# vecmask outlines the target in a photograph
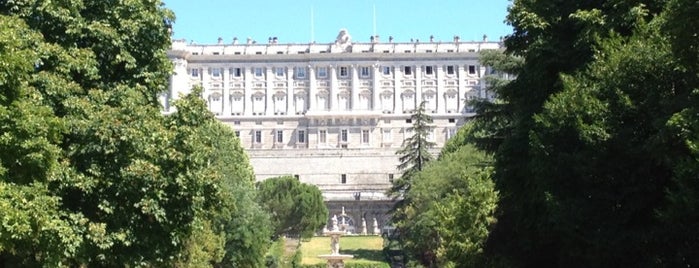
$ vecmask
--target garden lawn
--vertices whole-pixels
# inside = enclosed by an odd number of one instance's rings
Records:
[[[379,236],[342,236],[340,239],[340,254],[345,254],[354,255],[354,258],[346,260],[347,264],[351,263],[364,264],[375,264],[375,267],[389,267],[389,263],[386,263],[384,255],[382,251],[383,243],[383,238]],[[326,260],[316,257],[319,255],[326,255],[331,253],[329,237],[314,237],[307,241],[302,241],[300,249],[302,256],[302,265],[308,265],[317,264],[326,262]]]

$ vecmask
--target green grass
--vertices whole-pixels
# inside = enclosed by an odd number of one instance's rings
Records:
[[[379,236],[344,236],[340,238],[340,254],[345,254],[354,255],[354,258],[345,261],[348,264],[352,263],[363,264],[375,264],[375,267],[389,267],[385,260],[382,250],[383,244],[383,238]],[[316,256],[320,255],[331,254],[330,245],[330,237],[315,237],[307,241],[303,241],[300,248],[302,255],[302,264],[307,265],[324,263],[327,261]]]

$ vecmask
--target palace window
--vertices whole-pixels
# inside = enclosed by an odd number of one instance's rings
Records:
[[[346,184],[347,180],[347,175],[345,174],[341,174],[341,182],[342,184]]]
[[[449,75],[453,75],[455,72],[454,66],[453,66],[449,65],[451,66],[446,66],[448,76]]]
[[[383,133],[382,138],[384,143],[388,143],[392,142],[392,132],[390,128],[385,128],[384,130],[383,128]]]
[[[391,73],[391,67],[389,66],[382,66],[382,74],[386,75],[390,75]]]
[[[239,78],[240,77],[242,77],[242,69],[240,68],[232,68],[230,71],[231,76]]]
[[[339,76],[342,77],[347,77],[348,75],[348,68],[343,66],[339,68]]]
[[[258,67],[254,68],[254,73],[256,77],[262,77],[263,75],[263,69],[261,67]]]
[[[212,68],[212,76],[215,77],[221,77],[221,69],[219,68]]]
[[[284,71],[285,71],[283,67],[276,67],[274,68],[276,76],[279,77],[284,77]]]
[[[476,73],[476,66],[474,65],[469,65],[468,68],[468,74],[471,75],[475,75]]]
[[[412,67],[410,66],[404,66],[404,75],[412,75]]]
[[[198,77],[199,75],[199,69],[191,69],[191,76],[194,77]]]
[[[296,67],[295,70],[296,78],[301,79],[305,78],[306,76],[306,68],[304,67]]]
[[[360,67],[360,76],[364,78],[368,78],[370,76],[370,72],[369,67]]]
[[[297,143],[303,144],[306,143],[306,134],[305,130],[298,130],[297,135]]]
[[[326,78],[327,76],[327,68],[325,67],[319,67],[317,71],[318,77],[321,78]]]
[[[277,143],[283,143],[283,130],[277,130],[275,134],[276,142]]]
[[[369,144],[370,138],[370,134],[369,130],[362,130],[362,134],[361,132],[362,138],[362,144],[366,144],[365,145]]]
[[[425,66],[425,74],[428,75],[433,75],[434,71],[433,70],[433,66]]]
[[[342,129],[340,132],[340,142],[345,143],[349,142],[348,141],[348,130],[346,129]]]
[[[254,133],[254,138],[253,136],[254,143],[259,144],[263,143],[262,142],[262,131],[260,130],[255,130]]]
[[[327,142],[327,130],[319,130],[318,137],[319,135],[318,139],[320,144],[326,144]]]

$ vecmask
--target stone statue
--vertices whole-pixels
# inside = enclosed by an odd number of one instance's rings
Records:
[[[374,228],[373,231],[374,235],[380,235],[380,230],[378,226],[378,223],[376,218],[373,219],[373,224]]]
[[[334,231],[338,231],[339,229],[338,224],[338,220],[336,215],[333,215],[332,220],[332,229],[330,230]]]
[[[331,249],[331,254],[334,255],[338,255],[339,253],[339,246],[340,248],[339,241],[339,236],[337,235],[332,235],[331,238],[331,245],[330,243]]]
[[[362,233],[360,234],[364,235],[367,235],[367,227],[365,218],[362,218]]]
[[[352,45],[351,41],[351,37],[348,33],[346,29],[341,29],[339,32],[335,42],[335,47],[340,51],[345,52],[349,50],[349,49]]]

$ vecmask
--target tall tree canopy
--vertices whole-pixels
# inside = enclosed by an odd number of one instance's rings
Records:
[[[276,237],[287,234],[297,234],[304,238],[309,238],[317,231],[327,224],[328,218],[328,211],[323,200],[321,191],[314,185],[302,183],[292,176],[282,176],[264,180],[257,183],[258,193],[258,202],[267,210],[270,215],[273,229],[273,233]]]
[[[252,167],[237,137],[231,129],[220,122],[207,110],[205,101],[200,97],[202,91],[201,87],[195,87],[191,93],[174,102],[178,111],[166,117],[166,124],[178,133],[183,146],[189,146],[195,150],[191,151],[191,159],[198,159],[202,162],[196,165],[206,169],[217,190],[203,200],[206,210],[198,211],[195,219],[193,235],[188,239],[186,251],[179,264],[185,267],[200,267],[205,264],[220,267],[261,267],[270,242],[271,228],[268,213],[255,202],[256,194]]]
[[[411,257],[427,267],[478,267],[477,260],[481,259],[485,242],[493,223],[495,222],[494,213],[498,197],[494,184],[490,177],[492,172],[491,159],[484,153],[475,149],[472,145],[465,144],[443,155],[437,160],[432,162],[414,176],[412,189],[405,195],[407,201],[402,209],[405,218],[395,223],[400,232],[404,248]],[[462,128],[461,133],[466,132],[468,128]]]
[[[396,153],[399,157],[399,161],[398,170],[402,171],[401,177],[393,183],[390,193],[394,195],[399,195],[410,190],[411,185],[411,179],[414,174],[420,171],[426,166],[428,162],[434,159],[433,155],[429,150],[437,144],[432,141],[428,140],[430,133],[433,129],[432,125],[432,118],[425,112],[425,102],[422,102],[412,113],[410,119],[413,125],[407,129],[410,136],[404,140],[401,148]]]
[[[478,118],[476,133],[482,136],[478,145],[495,153],[495,183],[502,194],[497,224],[486,248],[492,263],[521,267],[548,265],[567,267],[613,267],[694,266],[699,262],[689,248],[696,248],[699,237],[689,226],[698,226],[699,220],[686,211],[696,211],[697,190],[696,123],[695,116],[697,81],[696,62],[691,60],[698,51],[689,49],[697,42],[696,28],[680,28],[673,14],[696,15],[697,1],[599,1],[593,2],[529,1],[514,1],[508,19],[515,31],[506,41],[508,53],[523,57],[524,63],[516,79],[498,90],[502,105],[497,109],[485,110],[493,115]]]
[[[183,251],[196,234],[221,236],[229,235],[210,250],[210,261],[226,260],[243,265],[248,262],[231,255],[244,253],[253,259],[261,255],[266,243],[265,218],[252,203],[254,196],[235,195],[253,189],[251,171],[234,135],[205,113],[203,105],[182,106],[182,112],[167,118],[161,115],[156,96],[167,88],[167,79],[172,69],[165,52],[170,45],[169,24],[174,16],[157,1],[11,1],[0,1],[0,53],[2,57],[0,76],[0,220],[0,266],[45,267],[74,266],[169,266],[183,258]],[[249,221],[259,221],[245,233]],[[214,248],[224,246],[228,249],[225,254]],[[208,226],[212,229],[201,233],[197,231]],[[216,212],[216,217],[203,217]]]

